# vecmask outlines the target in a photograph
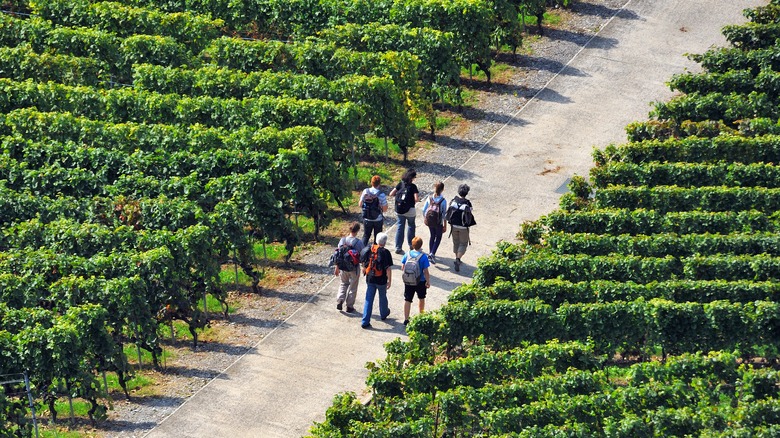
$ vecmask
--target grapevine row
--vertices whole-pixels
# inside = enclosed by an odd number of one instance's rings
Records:
[[[351,103],[336,103],[319,100],[300,100],[289,98],[262,97],[242,100],[204,97],[191,98],[126,89],[97,90],[86,87],[74,87],[50,83],[16,82],[0,78],[0,88],[3,92],[0,102],[0,111],[6,113],[15,109],[34,107],[42,111],[67,111],[76,115],[118,123],[131,121],[139,123],[162,123],[182,126],[200,124],[231,129],[247,126],[263,127],[317,126],[321,128],[328,138],[335,146],[334,159],[341,161],[347,156],[351,142],[355,140],[363,115],[359,108]]]
[[[128,6],[120,2],[91,2],[87,0],[37,0],[30,3],[32,13],[60,25],[87,27],[109,32],[125,37],[141,34],[171,37],[187,46],[191,52],[197,53],[211,41],[221,34],[220,28],[225,24],[220,20],[213,20],[205,16],[189,12],[167,13],[153,9]]]
[[[439,345],[455,347],[480,338],[496,349],[514,348],[530,343],[543,343],[553,339],[587,341],[592,342],[597,353],[611,356],[618,352],[631,355],[639,353],[650,355],[660,347],[664,352],[674,354],[692,351],[724,350],[729,351],[737,349],[747,354],[778,350],[780,331],[780,303],[769,301],[738,303],[727,301],[715,301],[707,303],[686,302],[678,303],[660,299],[610,302],[606,303],[565,303],[556,308],[537,299],[508,301],[496,300],[448,303],[439,314],[427,314],[412,321],[415,331]]]
[[[648,235],[599,235],[587,233],[547,233],[544,237],[545,249],[551,252],[561,254],[587,254],[591,255],[628,254],[646,257],[662,257],[668,255],[676,257],[685,257],[697,254],[703,255],[722,254],[768,254],[780,257],[780,236],[776,233],[733,233],[725,235],[713,234],[694,234],[680,235],[671,233]]]
[[[136,89],[166,94],[178,94],[192,96],[209,96],[217,98],[256,98],[262,96],[292,97],[298,99],[318,99],[339,102],[352,102],[363,108],[367,121],[377,133],[391,137],[403,148],[407,148],[413,142],[414,130],[410,120],[400,91],[389,77],[348,75],[329,80],[319,76],[281,71],[262,71],[247,73],[241,71],[215,67],[206,67],[195,70],[145,64],[133,66],[133,82]]]
[[[639,164],[632,162],[621,162],[617,161],[593,168],[590,173],[591,180],[596,188],[605,188],[611,185],[637,185],[650,187],[675,185],[681,187],[709,186],[754,187],[780,188],[780,167],[770,163],[692,163],[678,162],[666,163],[654,162]]]
[[[400,375],[388,375],[386,370],[373,370],[369,379],[380,377],[374,383],[375,403],[361,409],[354,409],[343,423],[327,423],[314,429],[316,433],[337,435],[366,432],[380,421],[391,422],[381,429],[401,433],[435,434],[435,430],[448,430],[455,434],[497,436],[505,433],[520,434],[511,436],[546,436],[567,430],[587,435],[627,436],[634,435],[677,435],[742,430],[748,433],[762,429],[767,419],[780,417],[780,406],[775,400],[780,374],[770,370],[741,366],[733,354],[715,353],[671,357],[664,363],[639,363],[625,369],[610,367],[604,370],[575,367],[561,373],[549,368],[532,375],[493,382],[491,373],[459,376],[442,381],[436,379],[435,366],[406,366]],[[422,380],[422,376],[429,376],[437,382],[420,389],[404,385],[409,381]],[[724,397],[736,399],[731,406],[723,409],[718,405]],[[399,409],[389,416],[381,411],[388,405],[397,405]],[[350,406],[352,395],[339,400],[339,406]],[[397,389],[394,393],[384,392],[387,387]]]
[[[537,222],[524,225],[523,233],[541,235],[543,225],[554,231],[573,233],[617,234],[646,235],[666,233],[689,234],[702,234],[706,233],[725,234],[736,232],[758,232],[767,231],[772,232],[779,230],[776,215],[769,215],[757,211],[723,212],[701,212],[695,211],[673,212],[665,214],[650,210],[604,209],[587,211],[558,211],[550,213]]]
[[[595,205],[599,208],[611,208],[616,209],[629,208],[653,210],[660,213],[685,211],[724,212],[757,211],[770,214],[780,210],[780,189],[776,188],[750,187],[697,187],[687,188],[672,186],[639,187],[629,186],[611,186],[597,190],[595,197]]]
[[[556,309],[564,303],[605,303],[621,301],[650,300],[657,298],[679,303],[690,302],[706,303],[723,300],[742,303],[757,301],[767,301],[780,302],[780,283],[772,281],[739,280],[735,281],[715,280],[677,280],[655,281],[644,284],[606,280],[581,281],[577,282],[560,279],[536,279],[522,282],[499,280],[489,286],[466,285],[458,288],[449,297],[450,302],[464,301],[469,302],[476,302],[488,300],[524,300],[539,299]]]
[[[627,143],[619,146],[611,145],[601,150],[594,151],[593,155],[596,166],[601,166],[608,163],[623,162],[639,164],[651,162],[670,162],[715,163],[721,161],[746,164],[757,163],[774,163],[780,161],[780,136],[774,135],[767,135],[756,137],[750,137],[735,135],[726,135],[712,138],[673,138],[662,141],[653,140]]]
[[[132,80],[131,67],[135,64],[148,63],[172,66],[180,66],[198,64],[198,59],[181,44],[170,37],[139,34],[122,38],[113,33],[90,28],[53,26],[50,22],[37,17],[21,19],[0,13],[0,44],[10,47],[29,45],[35,53],[42,54],[53,51],[59,54],[91,58],[106,65],[115,82],[128,84]]]

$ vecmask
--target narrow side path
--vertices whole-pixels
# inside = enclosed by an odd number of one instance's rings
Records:
[[[452,289],[470,280],[477,258],[489,254],[499,240],[513,240],[521,221],[534,219],[555,209],[568,180],[575,174],[586,175],[591,165],[591,148],[625,140],[624,126],[632,120],[646,119],[650,101],[664,100],[672,94],[663,82],[686,68],[696,67],[682,55],[702,52],[712,45],[726,44],[719,31],[722,25],[743,22],[741,10],[767,2],[752,0],[631,0],[556,77],[478,152],[446,181],[445,195],[450,199],[461,182],[469,183],[478,226],[472,229],[472,242],[460,273],[452,271],[451,243],[444,241],[437,257],[440,262],[432,268],[433,284],[427,302],[429,310],[441,306]],[[335,309],[336,281],[327,285],[283,324],[176,410],[146,436],[153,437],[290,437],[306,435],[313,421],[321,421],[335,394],[349,390],[365,396],[366,363],[385,357],[383,344],[405,334],[402,322],[402,286],[397,280],[389,293],[391,314],[387,321],[372,321],[373,330],[360,329],[360,315],[340,313]],[[362,308],[364,285],[360,287],[356,308]],[[422,236],[428,237],[418,216]]]

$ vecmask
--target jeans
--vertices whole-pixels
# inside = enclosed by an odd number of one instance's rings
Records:
[[[381,318],[386,318],[390,312],[388,305],[387,294],[387,286],[370,283],[368,283],[365,297],[362,321],[362,325],[365,326],[370,324],[373,308],[373,303],[377,290],[379,293],[379,310]]]
[[[376,243],[376,235],[383,231],[383,220],[377,220],[373,221],[364,219],[364,229],[363,242],[364,246],[369,246],[369,241],[373,231],[374,239],[372,244]]]
[[[402,249],[407,223],[408,225],[407,242],[411,250],[411,241],[415,235],[416,227],[415,216],[406,216],[399,214],[397,216],[397,229],[395,239],[395,250]],[[411,214],[414,210],[410,210]]]
[[[443,226],[439,225],[435,225],[433,226],[429,226],[430,235],[429,246],[429,251],[431,255],[435,255],[438,248],[441,242],[443,234]]]

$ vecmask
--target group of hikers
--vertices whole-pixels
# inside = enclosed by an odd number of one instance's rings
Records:
[[[470,243],[469,236],[469,227],[475,225],[472,202],[466,198],[470,189],[466,183],[458,186],[458,195],[449,202],[443,196],[444,184],[440,181],[433,185],[433,193],[426,198],[422,208],[423,219],[430,232],[428,252],[422,252],[423,239],[416,235],[416,205],[420,200],[420,192],[414,181],[418,175],[414,169],[408,169],[403,175],[400,182],[386,195],[380,188],[381,178],[375,174],[371,179],[370,186],[363,191],[358,202],[362,210],[363,226],[363,239],[357,237],[361,225],[358,221],[350,224],[348,236],[341,238],[330,263],[335,265],[334,274],[340,278],[340,284],[336,308],[351,313],[355,312],[354,306],[361,274],[365,275],[367,286],[361,323],[362,328],[371,328],[374,298],[379,294],[379,317],[384,321],[389,315],[387,291],[392,285],[392,269],[394,265],[391,252],[386,247],[388,235],[383,232],[384,216],[388,209],[388,197],[394,197],[397,222],[394,253],[401,255],[401,279],[404,285],[404,327],[408,324],[412,302],[416,294],[420,313],[424,312],[426,293],[431,284],[430,266],[437,263],[436,254],[449,225],[455,258],[452,266],[456,272],[460,271],[461,259]],[[404,236],[408,244],[408,252],[403,250]]]

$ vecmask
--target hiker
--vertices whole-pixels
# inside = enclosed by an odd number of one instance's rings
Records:
[[[361,270],[360,268],[359,257],[364,246],[362,240],[356,237],[361,225],[357,222],[352,222],[349,227],[349,234],[341,238],[338,244],[337,251],[337,259],[335,264],[334,275],[339,277],[340,281],[340,285],[337,297],[337,303],[336,307],[339,311],[343,309],[343,304],[346,303],[346,312],[351,313],[355,312],[354,306]],[[354,255],[354,259],[350,260],[343,256],[338,257],[343,247],[349,248],[349,256]],[[345,260],[339,260],[343,257]]]
[[[361,258],[364,262],[367,286],[361,325],[363,329],[372,328],[370,323],[373,309],[373,304],[374,298],[377,292],[379,293],[379,311],[381,320],[385,320],[390,313],[387,296],[387,289],[391,286],[392,278],[392,270],[393,262],[391,252],[384,247],[388,238],[387,234],[380,232],[376,237],[377,242],[374,246],[364,248]]]
[[[425,224],[429,228],[430,234],[428,258],[431,264],[436,264],[435,254],[441,242],[443,235],[446,231],[447,225],[444,214],[447,210],[447,202],[443,195],[444,183],[440,181],[434,184],[434,193],[427,198],[422,210]]]
[[[382,231],[384,218],[383,213],[387,211],[387,201],[386,196],[379,188],[381,181],[380,176],[374,175],[371,179],[371,187],[364,189],[360,196],[359,203],[361,207],[364,227],[364,233],[362,241],[363,245],[367,246],[373,232],[375,244],[378,234]]]
[[[411,306],[415,293],[419,301],[419,312],[424,313],[425,300],[428,288],[430,288],[429,260],[427,255],[421,251],[422,243],[422,238],[415,236],[412,240],[412,250],[402,258],[402,279],[404,283],[404,325],[408,325]]]
[[[395,239],[395,254],[404,255],[403,246],[405,231],[407,232],[407,238],[410,249],[412,238],[415,235],[416,227],[415,219],[416,213],[415,203],[419,202],[419,192],[418,188],[413,182],[417,175],[415,169],[408,169],[403,175],[401,180],[395,188],[390,192],[389,196],[395,196],[395,205],[397,216],[397,229]]]
[[[461,184],[458,188],[458,195],[452,199],[447,210],[446,218],[450,226],[450,231],[453,243],[453,250],[455,254],[455,260],[453,265],[456,272],[460,272],[461,258],[465,253],[468,245],[470,245],[469,231],[469,227],[476,225],[472,212],[473,208],[470,200],[465,199],[471,188],[466,184]]]

